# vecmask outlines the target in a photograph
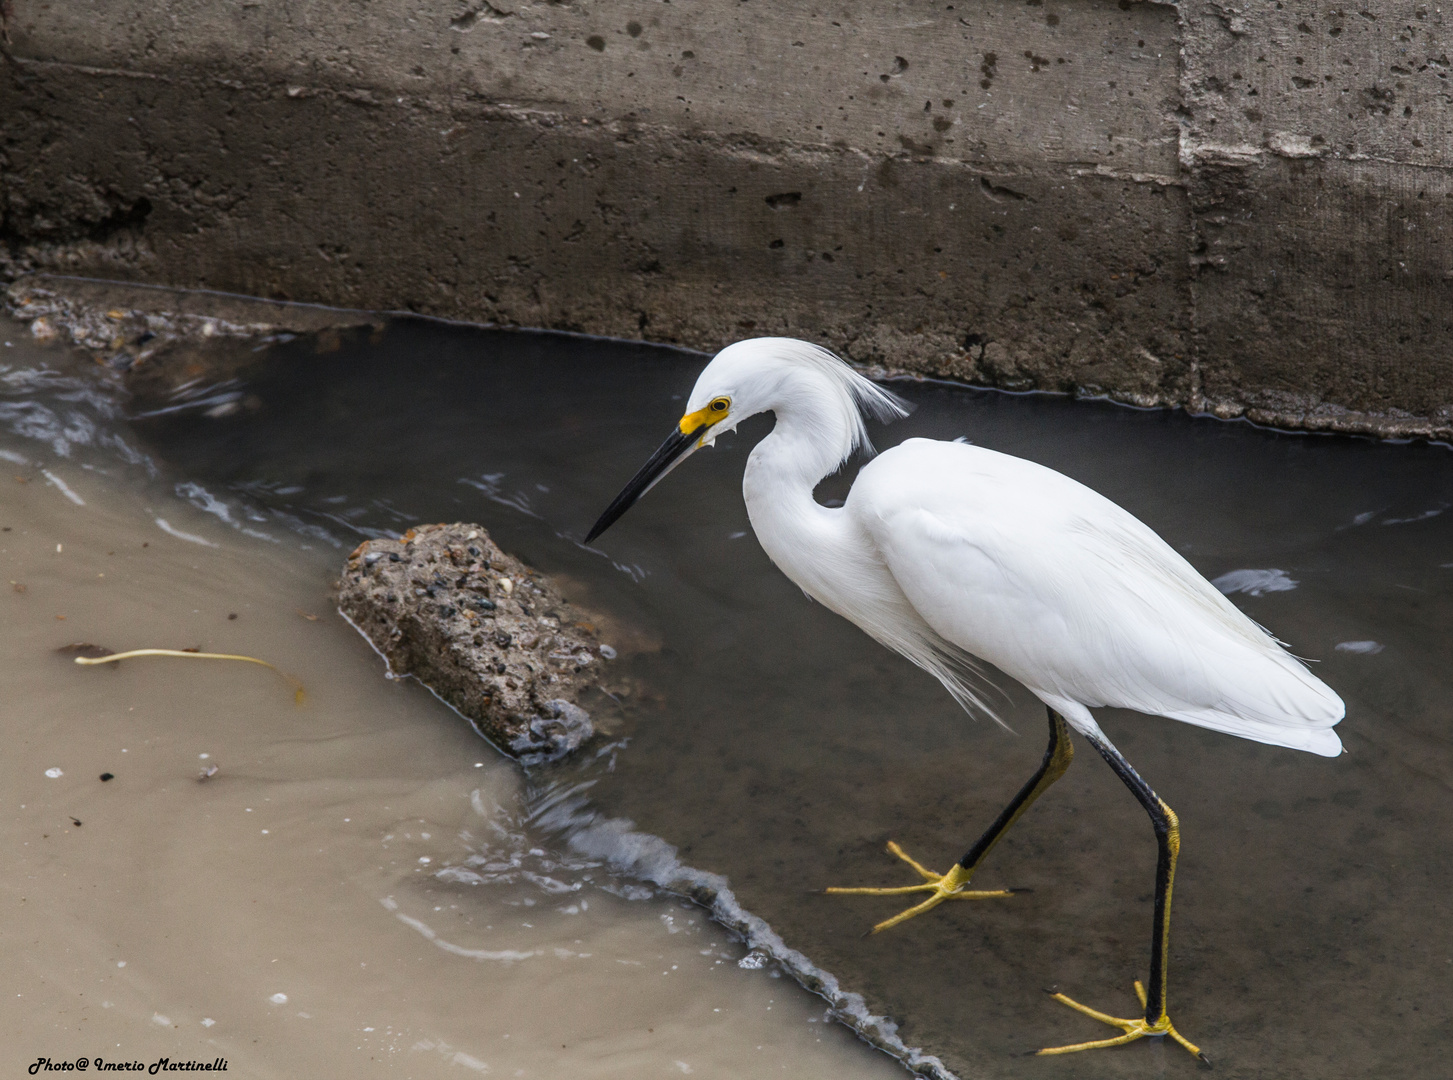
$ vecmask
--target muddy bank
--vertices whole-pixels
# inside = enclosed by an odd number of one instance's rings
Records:
[[[582,746],[596,730],[585,705],[609,695],[615,700],[630,693],[629,681],[606,670],[618,651],[600,639],[592,616],[570,605],[550,580],[499,549],[480,525],[419,525],[399,538],[366,541],[351,553],[338,586],[339,609],[388,662],[390,677],[414,676],[473,724],[478,732],[503,751],[529,765],[560,759]]]

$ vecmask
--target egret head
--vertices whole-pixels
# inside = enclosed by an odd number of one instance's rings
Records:
[[[884,421],[907,415],[907,406],[901,399],[874,384],[823,347],[791,338],[757,338],[734,343],[717,353],[698,378],[678,426],[605,511],[586,537],[586,544],[598,537],[663,477],[702,446],[711,445],[718,435],[734,430],[742,420],[765,411],[794,411],[808,426],[820,429],[821,437],[840,443],[841,460],[859,446],[868,446],[862,411]]]

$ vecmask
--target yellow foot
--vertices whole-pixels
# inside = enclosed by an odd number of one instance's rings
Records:
[[[1192,1054],[1209,1064],[1209,1059],[1193,1044],[1179,1034],[1171,1023],[1168,1016],[1164,1014],[1153,1024],[1143,1017],[1132,1019],[1117,1018],[1080,1004],[1062,993],[1051,993],[1054,999],[1075,1010],[1111,1026],[1121,1028],[1126,1034],[1110,1038],[1038,1050],[1038,1055],[1057,1055],[1093,1049],[1123,1045],[1144,1037],[1158,1037],[1168,1035]],[[1146,991],[1139,979],[1133,984],[1143,1009],[1147,1003]]]
[[[973,873],[956,863],[947,874],[941,875],[929,870],[907,855],[896,842],[890,841],[887,846],[889,852],[908,863],[924,880],[922,884],[892,888],[850,888],[828,887],[824,892],[836,895],[904,895],[923,892],[931,894],[926,900],[874,926],[871,933],[878,933],[934,908],[945,900],[980,899],[1012,895],[1013,890],[972,891],[965,889]]]

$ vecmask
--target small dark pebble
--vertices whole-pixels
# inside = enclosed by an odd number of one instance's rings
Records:
[[[100,780],[104,782],[114,779],[114,774],[108,772],[104,772],[99,776]]]
[[[236,620],[238,617],[238,613],[228,613],[228,620]]]
[[[397,553],[389,553],[389,561],[394,562],[400,562],[402,557]]]

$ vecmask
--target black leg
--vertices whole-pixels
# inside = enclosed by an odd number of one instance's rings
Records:
[[[1167,1015],[1166,990],[1171,896],[1180,843],[1178,819],[1174,812],[1111,744],[1091,738],[1092,744],[1139,801],[1150,817],[1158,845],[1154,920],[1149,979],[1146,998],[1146,1022],[1153,1025],[1162,1022]]]
[[[1066,722],[1056,711],[1048,709],[1049,742],[1040,767],[961,860],[958,865],[971,872],[977,869],[980,863],[1009,829],[1039,796],[1064,774],[1071,763],[1074,752]]]
[[[1144,1008],[1143,1018],[1121,1019],[1085,1006],[1061,993],[1052,992],[1056,1000],[1103,1023],[1120,1028],[1124,1034],[1111,1038],[1045,1049],[1037,1052],[1044,1055],[1054,1055],[1123,1045],[1141,1038],[1168,1035],[1187,1050],[1210,1064],[1204,1054],[1177,1031],[1169,1019],[1167,1008],[1167,972],[1171,895],[1180,842],[1177,816],[1115,748],[1101,735],[1089,735],[1089,740],[1149,814],[1158,841],[1158,855],[1153,936],[1148,990],[1137,980],[1134,986]]]
[[[921,884],[894,888],[827,888],[825,893],[841,895],[906,895],[920,893],[930,894],[923,901],[876,925],[871,932],[877,933],[930,910],[946,900],[980,899],[1010,896],[1012,890],[970,891],[967,887],[978,865],[1009,828],[1039,796],[1065,772],[1074,756],[1066,721],[1051,708],[1049,712],[1050,740],[1040,767],[967,854],[945,874],[935,873],[915,861],[895,843],[889,842],[888,851],[912,866],[923,880]]]

